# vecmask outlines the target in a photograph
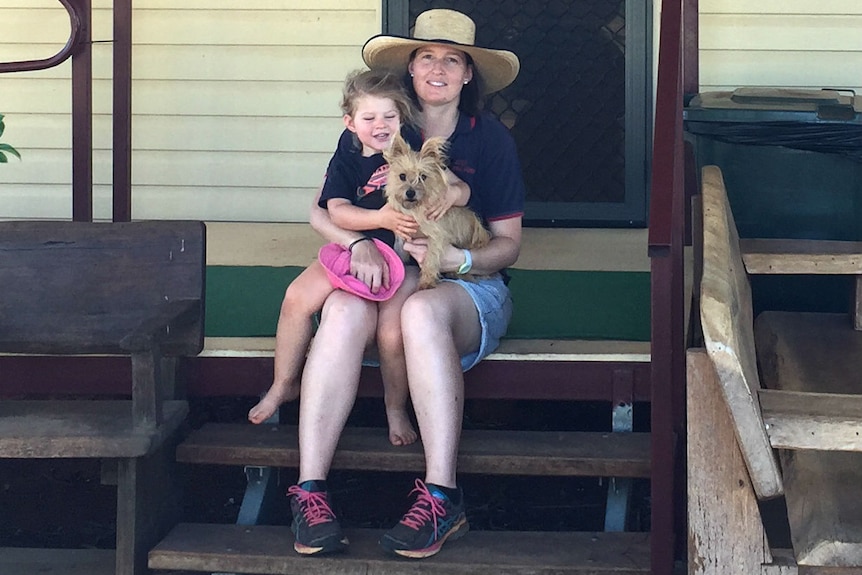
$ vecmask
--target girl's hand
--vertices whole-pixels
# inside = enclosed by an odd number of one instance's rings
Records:
[[[361,241],[353,245],[351,250],[350,271],[352,275],[367,285],[372,293],[377,294],[381,287],[388,289],[390,285],[390,278],[389,269],[382,255],[373,241]]]
[[[453,205],[462,206],[466,206],[469,200],[471,192],[469,185],[458,177],[450,170],[446,170],[447,182],[447,188],[446,192],[437,204],[430,207],[427,212],[428,219],[435,221],[440,219]]]
[[[378,214],[380,222],[379,227],[393,231],[399,237],[405,240],[408,240],[419,232],[419,225],[413,217],[402,213],[394,209],[388,203],[378,210]]]

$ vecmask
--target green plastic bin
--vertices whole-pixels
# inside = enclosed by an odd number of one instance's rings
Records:
[[[688,139],[693,142],[698,165],[716,164],[721,168],[727,186],[728,196],[741,237],[772,237],[850,240],[862,240],[862,98],[834,90],[804,90],[740,88],[732,92],[709,92],[696,95],[684,110],[685,127]]]

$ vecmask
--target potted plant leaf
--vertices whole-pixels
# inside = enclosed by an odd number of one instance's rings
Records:
[[[15,148],[8,144],[0,142],[0,163],[8,163],[8,158],[7,154],[13,155],[20,159],[21,157],[19,153]],[[0,138],[2,138],[3,133],[5,129],[5,125],[3,121],[4,115],[0,114]]]

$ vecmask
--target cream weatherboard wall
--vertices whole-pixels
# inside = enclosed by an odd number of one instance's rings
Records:
[[[236,221],[307,221],[307,212],[343,126],[339,106],[342,82],[347,72],[362,66],[360,48],[366,39],[381,30],[380,0],[133,0],[133,219],[194,219]],[[0,75],[0,114],[6,114],[5,140],[20,151],[24,160],[0,166],[0,217],[71,218],[71,63],[46,71]],[[98,220],[111,218],[111,73],[112,0],[93,0],[94,138],[94,215]],[[0,0],[0,61],[46,58],[58,51],[68,38],[68,16],[57,0]]]
[[[337,102],[345,73],[362,65],[358,50],[367,37],[380,31],[382,0],[134,0],[133,65],[133,218],[191,218],[215,221],[307,221],[307,210],[342,126]],[[840,87],[862,89],[862,0],[700,0],[700,81],[702,90],[730,89],[741,86]],[[0,114],[7,114],[4,139],[21,150],[25,160],[0,166],[0,217],[69,218],[71,214],[71,183],[70,63],[42,72],[0,75]],[[59,49],[68,35],[68,21],[58,0],[0,0],[0,61],[48,57]],[[110,218],[111,67],[111,0],[94,0],[94,50],[94,216]],[[656,28],[660,21],[661,0],[654,0]]]
[[[811,88],[817,89],[825,87],[851,89],[862,95],[862,0],[699,0],[700,49],[699,76],[701,91],[729,90],[742,86]]]

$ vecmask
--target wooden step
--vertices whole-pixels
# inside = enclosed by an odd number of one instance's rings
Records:
[[[740,238],[739,244],[746,271],[750,274],[831,274],[862,275],[862,242],[795,239],[752,238]]]
[[[0,547],[0,573],[7,575],[111,575],[115,573],[116,564],[115,557],[115,551],[111,549],[65,549],[43,548],[22,548]]]
[[[459,472],[468,473],[552,476],[650,477],[650,439],[648,433],[463,430],[458,465]],[[177,459],[184,463],[297,467],[299,460],[297,432],[296,426],[209,423],[192,433],[177,449]],[[384,429],[348,427],[343,434],[333,462],[334,469],[422,471],[425,467],[420,441],[408,447],[395,447],[389,443]]]
[[[382,530],[346,530],[351,543],[348,553],[338,556],[308,558],[300,556],[292,550],[293,535],[287,526],[250,526],[199,524],[179,524],[149,554],[149,568],[156,570],[174,570],[291,575],[314,573],[322,575],[372,574],[377,575],[550,575],[649,574],[649,533],[525,532],[472,531],[463,538],[447,544],[437,556],[420,561],[399,560],[385,556],[377,544]]]
[[[163,402],[163,423],[156,428],[134,427],[131,400],[13,400],[0,402],[0,457],[9,458],[119,458],[144,456],[155,449],[180,426],[188,412],[187,401],[175,400]]]

